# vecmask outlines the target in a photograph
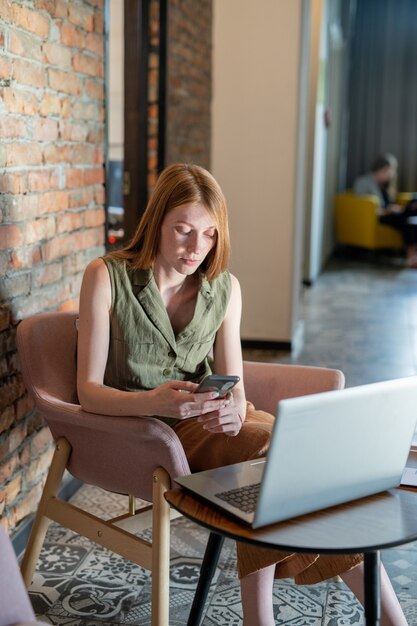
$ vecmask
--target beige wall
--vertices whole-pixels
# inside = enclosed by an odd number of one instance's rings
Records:
[[[232,238],[232,270],[241,282],[244,300],[242,338],[275,341],[292,341],[295,335],[300,284],[301,229],[298,211],[302,211],[303,180],[298,180],[302,171],[303,148],[298,131],[300,124],[300,60],[303,19],[303,0],[215,0],[214,4],[212,146],[212,170],[225,192],[229,207]]]
[[[124,151],[123,147],[124,141],[124,17],[123,0],[112,0],[109,3],[109,31],[108,102],[109,107],[108,116],[108,159],[113,160],[123,160],[124,156]]]

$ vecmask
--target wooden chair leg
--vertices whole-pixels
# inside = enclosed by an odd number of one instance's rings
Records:
[[[40,552],[44,541],[49,522],[45,514],[46,509],[48,502],[51,498],[55,497],[61,482],[71,451],[71,447],[66,439],[62,438],[57,441],[55,451],[44,488],[38,509],[35,517],[21,566],[21,571],[26,587],[29,588]]]
[[[170,553],[170,508],[164,497],[164,493],[170,488],[170,478],[167,472],[162,468],[157,468],[154,473],[153,478],[153,514],[152,537],[152,626],[169,626],[169,575]]]

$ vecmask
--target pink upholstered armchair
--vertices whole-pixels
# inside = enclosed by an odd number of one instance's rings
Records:
[[[22,372],[26,386],[36,405],[47,421],[56,443],[56,449],[22,564],[22,571],[26,584],[30,584],[49,521],[53,520],[65,526],[147,569],[152,571],[152,626],[168,626],[169,590],[169,553],[170,509],[163,496],[165,491],[171,487],[171,478],[189,473],[190,469],[181,444],[175,432],[163,422],[151,418],[113,417],[84,412],[78,402],[76,391],[76,313],[63,312],[42,314],[22,321],[18,327],[17,340]],[[246,395],[259,408],[275,413],[278,401],[283,398],[340,388],[345,384],[343,374],[338,370],[245,362]],[[129,512],[117,519],[104,521],[55,497],[65,469],[81,480],[108,490],[129,495]],[[129,531],[152,526],[152,543],[139,538]],[[135,497],[152,502],[149,507],[135,511]]]

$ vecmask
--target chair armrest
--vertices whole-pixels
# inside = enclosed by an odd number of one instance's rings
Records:
[[[271,363],[265,363],[244,361],[244,380],[247,399],[253,403],[257,409],[261,409],[275,415],[278,403],[282,399],[306,395],[344,388],[345,376],[340,370],[317,367]]]
[[[190,470],[181,442],[173,429],[160,420],[150,417],[115,417],[86,412],[79,405],[68,403],[45,394],[36,398],[36,405],[46,419],[55,440],[64,437],[71,443],[72,450],[68,465],[68,469],[72,475],[87,483],[94,484],[108,490],[121,493],[128,493],[147,500],[152,500],[153,471],[158,467],[163,466],[171,477],[189,474]]]

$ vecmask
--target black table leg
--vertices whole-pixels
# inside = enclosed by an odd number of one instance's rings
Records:
[[[365,599],[365,620],[366,626],[379,626],[381,617],[380,598],[380,555],[379,551],[364,553],[364,577]]]
[[[214,575],[224,540],[224,536],[213,533],[210,533],[208,541],[203,559],[198,583],[187,624],[187,626],[199,626],[207,597],[212,579]]]

